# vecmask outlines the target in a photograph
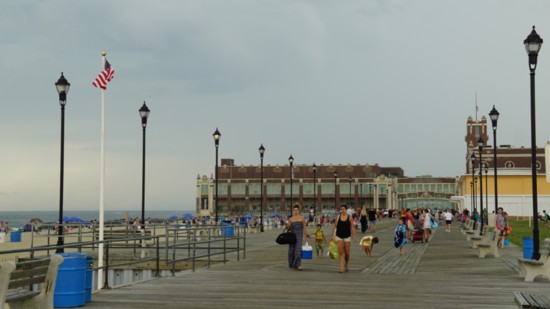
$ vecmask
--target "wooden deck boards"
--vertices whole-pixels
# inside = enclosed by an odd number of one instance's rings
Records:
[[[472,249],[454,223],[452,233],[446,233],[443,227],[434,233],[429,244],[412,243],[406,244],[406,253],[401,256],[393,246],[393,229],[396,221],[385,221],[379,222],[377,235],[381,242],[373,247],[373,257],[368,257],[360,249],[357,241],[353,242],[349,272],[340,275],[338,263],[326,256],[314,258],[303,262],[304,271],[289,270],[287,263],[287,247],[278,245],[273,241],[280,230],[268,230],[264,233],[247,235],[248,248],[245,260],[214,265],[209,269],[182,272],[173,277],[162,278],[94,294],[91,303],[86,304],[87,308],[281,308],[287,307],[318,308],[496,308],[500,309],[517,308],[512,291],[526,291],[532,293],[546,294],[550,286],[548,281],[524,282],[513,267],[515,258],[522,256],[520,250],[513,246],[501,250],[503,258],[478,258],[478,249]],[[327,226],[325,230],[327,235],[331,228]]]

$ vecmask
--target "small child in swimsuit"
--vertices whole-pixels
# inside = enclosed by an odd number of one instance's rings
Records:
[[[378,237],[374,237],[370,235],[368,236],[363,237],[359,243],[362,248],[365,252],[367,256],[371,257],[373,245],[379,242],[379,241]]]
[[[314,232],[316,243],[316,250],[317,256],[319,256],[323,254],[324,246],[326,243],[325,234],[324,236],[324,231],[321,230],[321,224],[317,224],[317,228],[315,232]]]

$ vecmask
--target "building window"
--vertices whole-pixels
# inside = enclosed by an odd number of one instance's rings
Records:
[[[539,170],[541,169],[541,163],[538,161],[536,161],[536,169]]]
[[[333,183],[322,183],[321,186],[322,194],[325,195],[329,194],[333,195],[334,194],[334,190],[335,186]]]
[[[514,168],[515,166],[514,162],[510,161],[508,161],[505,163],[505,167],[508,168]]]
[[[279,183],[273,184],[275,183],[268,183],[267,186],[267,194],[270,195],[280,195],[281,193],[281,184]]]
[[[261,192],[261,187],[260,183],[250,183],[249,186],[249,195],[257,195],[259,196]]]
[[[245,195],[245,186],[247,186],[243,183],[235,183],[231,184],[231,191],[232,195]]]

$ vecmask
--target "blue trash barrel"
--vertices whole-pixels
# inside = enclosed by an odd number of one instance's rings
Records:
[[[85,303],[91,302],[93,274],[94,260],[92,256],[86,256],[86,260],[85,258],[87,269],[86,268],[85,280]]]
[[[10,242],[21,242],[21,238],[22,232],[18,230],[19,231],[11,231],[10,234]]]
[[[63,263],[59,266],[54,295],[54,307],[58,308],[75,307],[83,306],[85,302],[85,278],[87,266],[85,260],[86,254],[77,252],[60,253],[64,259]]]
[[[225,220],[221,222],[222,228],[222,236],[234,236],[234,228],[232,223],[230,222],[232,221]]]
[[[534,241],[533,243],[533,238],[527,237],[523,237],[523,258],[526,259],[532,259],[533,251],[533,247]]]

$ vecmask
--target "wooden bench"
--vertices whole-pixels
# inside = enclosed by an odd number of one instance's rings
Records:
[[[550,309],[550,303],[546,297],[542,295],[530,294],[530,293],[515,291],[514,296],[515,302],[518,304],[519,308],[525,308]]]
[[[550,279],[550,238],[546,238],[543,243],[543,246],[540,252],[542,257],[538,260],[520,258],[518,261],[520,268],[520,277],[524,277],[524,281],[528,282],[532,282],[536,277],[541,276],[545,277]]]
[[[495,230],[491,232],[487,233],[487,237],[485,242],[477,244],[479,251],[479,258],[485,258],[487,254],[491,254],[496,258],[500,257],[500,255],[498,251],[498,239],[499,239],[498,235]]]
[[[470,236],[470,240],[472,241],[472,247],[473,249],[477,249],[478,248],[477,245],[481,243],[485,243],[487,238],[487,234],[494,231],[495,230],[494,227],[490,227],[486,225],[486,226],[483,227],[483,232],[481,236],[477,235]]]
[[[5,303],[8,304],[10,309],[25,308],[53,308],[55,286],[59,267],[63,261],[63,257],[59,255],[53,255],[50,257],[41,259],[26,261],[22,261],[15,264],[15,269],[6,277],[2,279],[3,283],[0,283],[3,287],[7,279],[7,290],[0,290],[0,309],[4,309]],[[37,285],[41,286],[41,290],[32,290]]]

